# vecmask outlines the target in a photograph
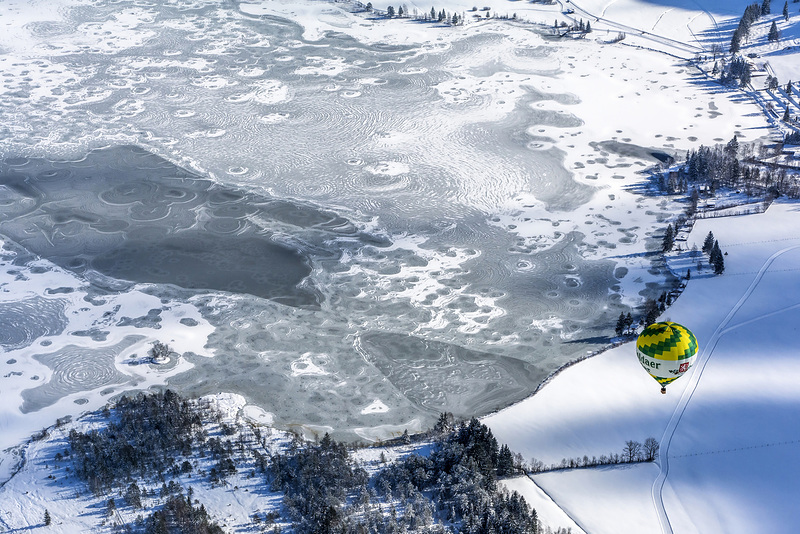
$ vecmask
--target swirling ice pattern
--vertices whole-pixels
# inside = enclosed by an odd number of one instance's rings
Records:
[[[68,322],[65,313],[65,301],[58,299],[47,299],[38,296],[20,301],[0,303],[0,346],[7,351],[14,350],[29,346],[40,337],[57,335],[62,333]]]
[[[20,409],[24,413],[36,411],[55,403],[63,397],[76,393],[93,390],[103,386],[123,384],[131,381],[129,377],[116,370],[115,363],[116,356],[141,338],[137,336],[127,336],[124,340],[111,347],[92,349],[71,345],[52,353],[35,355],[34,358],[49,368],[52,374],[45,384],[22,392],[23,403]]]

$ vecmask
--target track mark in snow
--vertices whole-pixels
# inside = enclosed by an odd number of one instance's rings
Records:
[[[600,17],[605,17],[606,12],[612,5],[616,3],[616,0],[613,0],[603,7]]]
[[[650,31],[654,31],[656,27],[664,16],[668,13],[669,13],[674,10],[671,8],[661,13],[653,25]]]
[[[652,500],[664,534],[674,534],[663,501],[663,490],[669,471],[669,447],[678,425],[698,385],[706,364],[710,358],[721,337],[732,330],[756,320],[752,319],[728,328],[729,323],[753,293],[772,264],[776,259],[785,253],[796,249],[800,249],[800,245],[793,245],[776,252],[766,260],[746,291],[717,327],[698,359],[693,372],[685,389],[661,438],[660,449],[663,453],[659,459],[659,474],[652,487]],[[799,304],[758,317],[759,319],[800,306]]]
[[[549,498],[551,502],[563,512],[565,516],[569,518],[576,525],[581,529],[581,533],[586,534],[588,531],[579,523],[575,517],[574,517],[556,501],[552,497],[543,487],[536,483],[533,477],[530,473],[526,473],[526,475],[537,488],[545,495]]]

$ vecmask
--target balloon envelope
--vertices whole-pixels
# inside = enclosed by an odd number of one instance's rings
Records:
[[[650,375],[664,387],[683,375],[692,365],[698,351],[698,345],[694,334],[682,325],[671,322],[659,322],[646,327],[638,337],[636,344],[637,355],[641,364]]]

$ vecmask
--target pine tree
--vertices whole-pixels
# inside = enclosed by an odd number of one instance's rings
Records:
[[[590,21],[587,21],[585,28],[585,33],[591,33],[592,31],[590,23]]]
[[[389,5],[387,8],[387,16],[391,18],[392,16],[393,18],[395,14],[395,10],[393,6]]]
[[[745,67],[741,74],[740,81],[740,87],[745,87],[750,84],[751,80],[751,75],[749,63],[745,63]]]
[[[44,517],[44,525],[46,526],[50,526],[52,521],[51,517],[48,510],[46,509],[45,508]]]
[[[786,1],[783,8],[783,16],[786,21],[790,20],[789,19],[788,0],[786,0]]]
[[[513,456],[508,446],[504,444],[500,448],[497,459],[497,476],[502,477],[514,474],[514,467]]]
[[[626,328],[626,318],[624,312],[621,312],[615,327],[615,333],[618,337],[622,336]]]
[[[771,14],[770,13],[770,0],[763,0],[761,7],[761,14],[762,16]]]
[[[730,46],[729,50],[731,54],[735,54],[739,52],[741,46],[742,32],[737,28],[734,32],[732,37]]]
[[[710,255],[709,261],[713,267],[715,274],[722,274],[725,268],[724,265],[724,258],[718,243],[716,240]]]
[[[791,80],[790,80],[787,82],[786,89],[785,88],[787,95],[791,97],[791,95],[793,88]]]
[[[398,9],[398,13],[397,11],[399,17],[403,17],[404,13],[404,9],[401,5]]]
[[[732,139],[727,143],[724,150],[725,154],[730,157],[734,157],[738,154],[739,146],[737,135],[734,135]]]
[[[715,239],[713,234],[710,230],[705,239],[701,250],[705,253],[709,254],[713,248],[715,241]]]
[[[674,245],[674,241],[675,233],[671,224],[666,229],[662,243],[662,251],[667,252],[671,251]]]
[[[768,37],[768,41],[772,42],[776,42],[779,41],[780,37],[780,33],[779,32],[775,21],[773,21],[769,31]]]
[[[645,301],[644,312],[644,326],[648,326],[656,322],[657,319],[661,312],[660,313],[658,302],[654,299],[648,299]]]
[[[434,7],[432,7],[430,12],[430,16],[431,20],[436,19],[437,17],[436,11],[435,11]]]
[[[789,122],[791,121],[791,117],[790,112],[789,103],[787,102],[784,115],[783,114],[782,120],[785,122]]]

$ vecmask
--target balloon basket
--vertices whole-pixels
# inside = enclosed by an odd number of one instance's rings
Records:
[[[661,389],[661,393],[664,394],[666,394],[666,387],[662,387]]]

